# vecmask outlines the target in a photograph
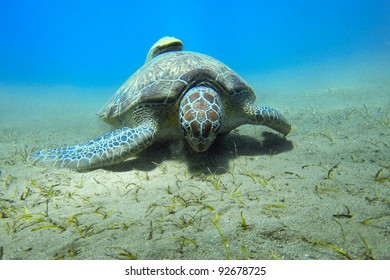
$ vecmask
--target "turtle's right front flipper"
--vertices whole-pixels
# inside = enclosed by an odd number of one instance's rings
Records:
[[[152,144],[154,140],[155,131],[153,128],[141,126],[142,127],[130,128],[126,127],[114,130],[94,139],[89,140],[82,144],[42,150],[35,153],[31,154],[31,158],[34,163],[49,163],[56,167],[62,167],[73,168],[79,170],[91,169],[114,164],[122,161],[144,150]]]

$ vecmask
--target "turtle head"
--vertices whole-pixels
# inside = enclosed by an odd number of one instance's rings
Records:
[[[221,98],[215,90],[209,87],[202,86],[198,86],[190,89],[184,96],[180,104],[180,125],[187,141],[194,150],[198,152],[203,152],[207,150],[216,138],[217,133],[221,126],[222,120],[222,105]]]

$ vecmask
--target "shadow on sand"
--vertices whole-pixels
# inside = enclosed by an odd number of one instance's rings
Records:
[[[176,159],[183,163],[187,164],[189,172],[196,174],[209,174],[211,173],[222,174],[226,173],[229,168],[229,160],[242,156],[275,155],[293,150],[292,142],[277,134],[268,132],[262,132],[260,139],[245,135],[240,135],[237,133],[232,133],[222,137],[217,138],[214,144],[205,153],[197,153],[190,148],[186,143],[171,142],[157,143],[145,151],[141,153],[136,157],[114,166],[106,167],[103,169],[115,172],[125,172],[133,169],[147,172],[156,168],[166,160]],[[183,147],[173,153],[172,145],[176,145]]]

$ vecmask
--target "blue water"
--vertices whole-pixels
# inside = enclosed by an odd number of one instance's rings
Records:
[[[219,1],[211,0],[189,1],[88,1],[70,0],[46,1],[0,1],[0,259],[132,259],[132,254],[139,259],[228,259],[390,259],[389,229],[390,165],[389,149],[390,123],[390,0],[266,1]],[[182,40],[185,49],[210,55],[228,65],[252,85],[257,95],[257,104],[276,107],[292,125],[292,132],[283,139],[261,127],[243,126],[218,142],[207,153],[196,155],[179,142],[156,144],[122,164],[83,173],[43,165],[34,166],[28,156],[41,149],[81,143],[110,131],[112,127],[96,118],[96,114],[126,79],[144,64],[149,48],[162,36],[173,36]],[[348,254],[343,254],[325,245],[331,244]],[[224,234],[228,245],[224,246],[220,231]],[[244,215],[250,227],[242,225]],[[219,220],[220,230],[215,226]]]
[[[319,64],[329,61],[348,61],[364,54],[388,54],[390,47],[390,2],[385,0],[364,1],[360,0],[296,1],[218,1],[212,0],[188,1],[18,1],[0,1],[0,84],[65,84],[90,87],[117,87],[143,63],[148,50],[153,43],[162,36],[170,35],[182,39],[186,49],[209,54],[226,63],[240,74],[255,73],[267,73],[292,67]]]

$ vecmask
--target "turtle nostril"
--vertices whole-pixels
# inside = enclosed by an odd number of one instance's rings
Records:
[[[196,138],[200,138],[202,135],[202,125],[197,121],[195,120],[190,123],[190,128],[192,136],[192,137]]]
[[[209,138],[210,134],[210,133],[212,130],[212,123],[209,121],[205,121],[202,126],[202,136],[205,138]]]

